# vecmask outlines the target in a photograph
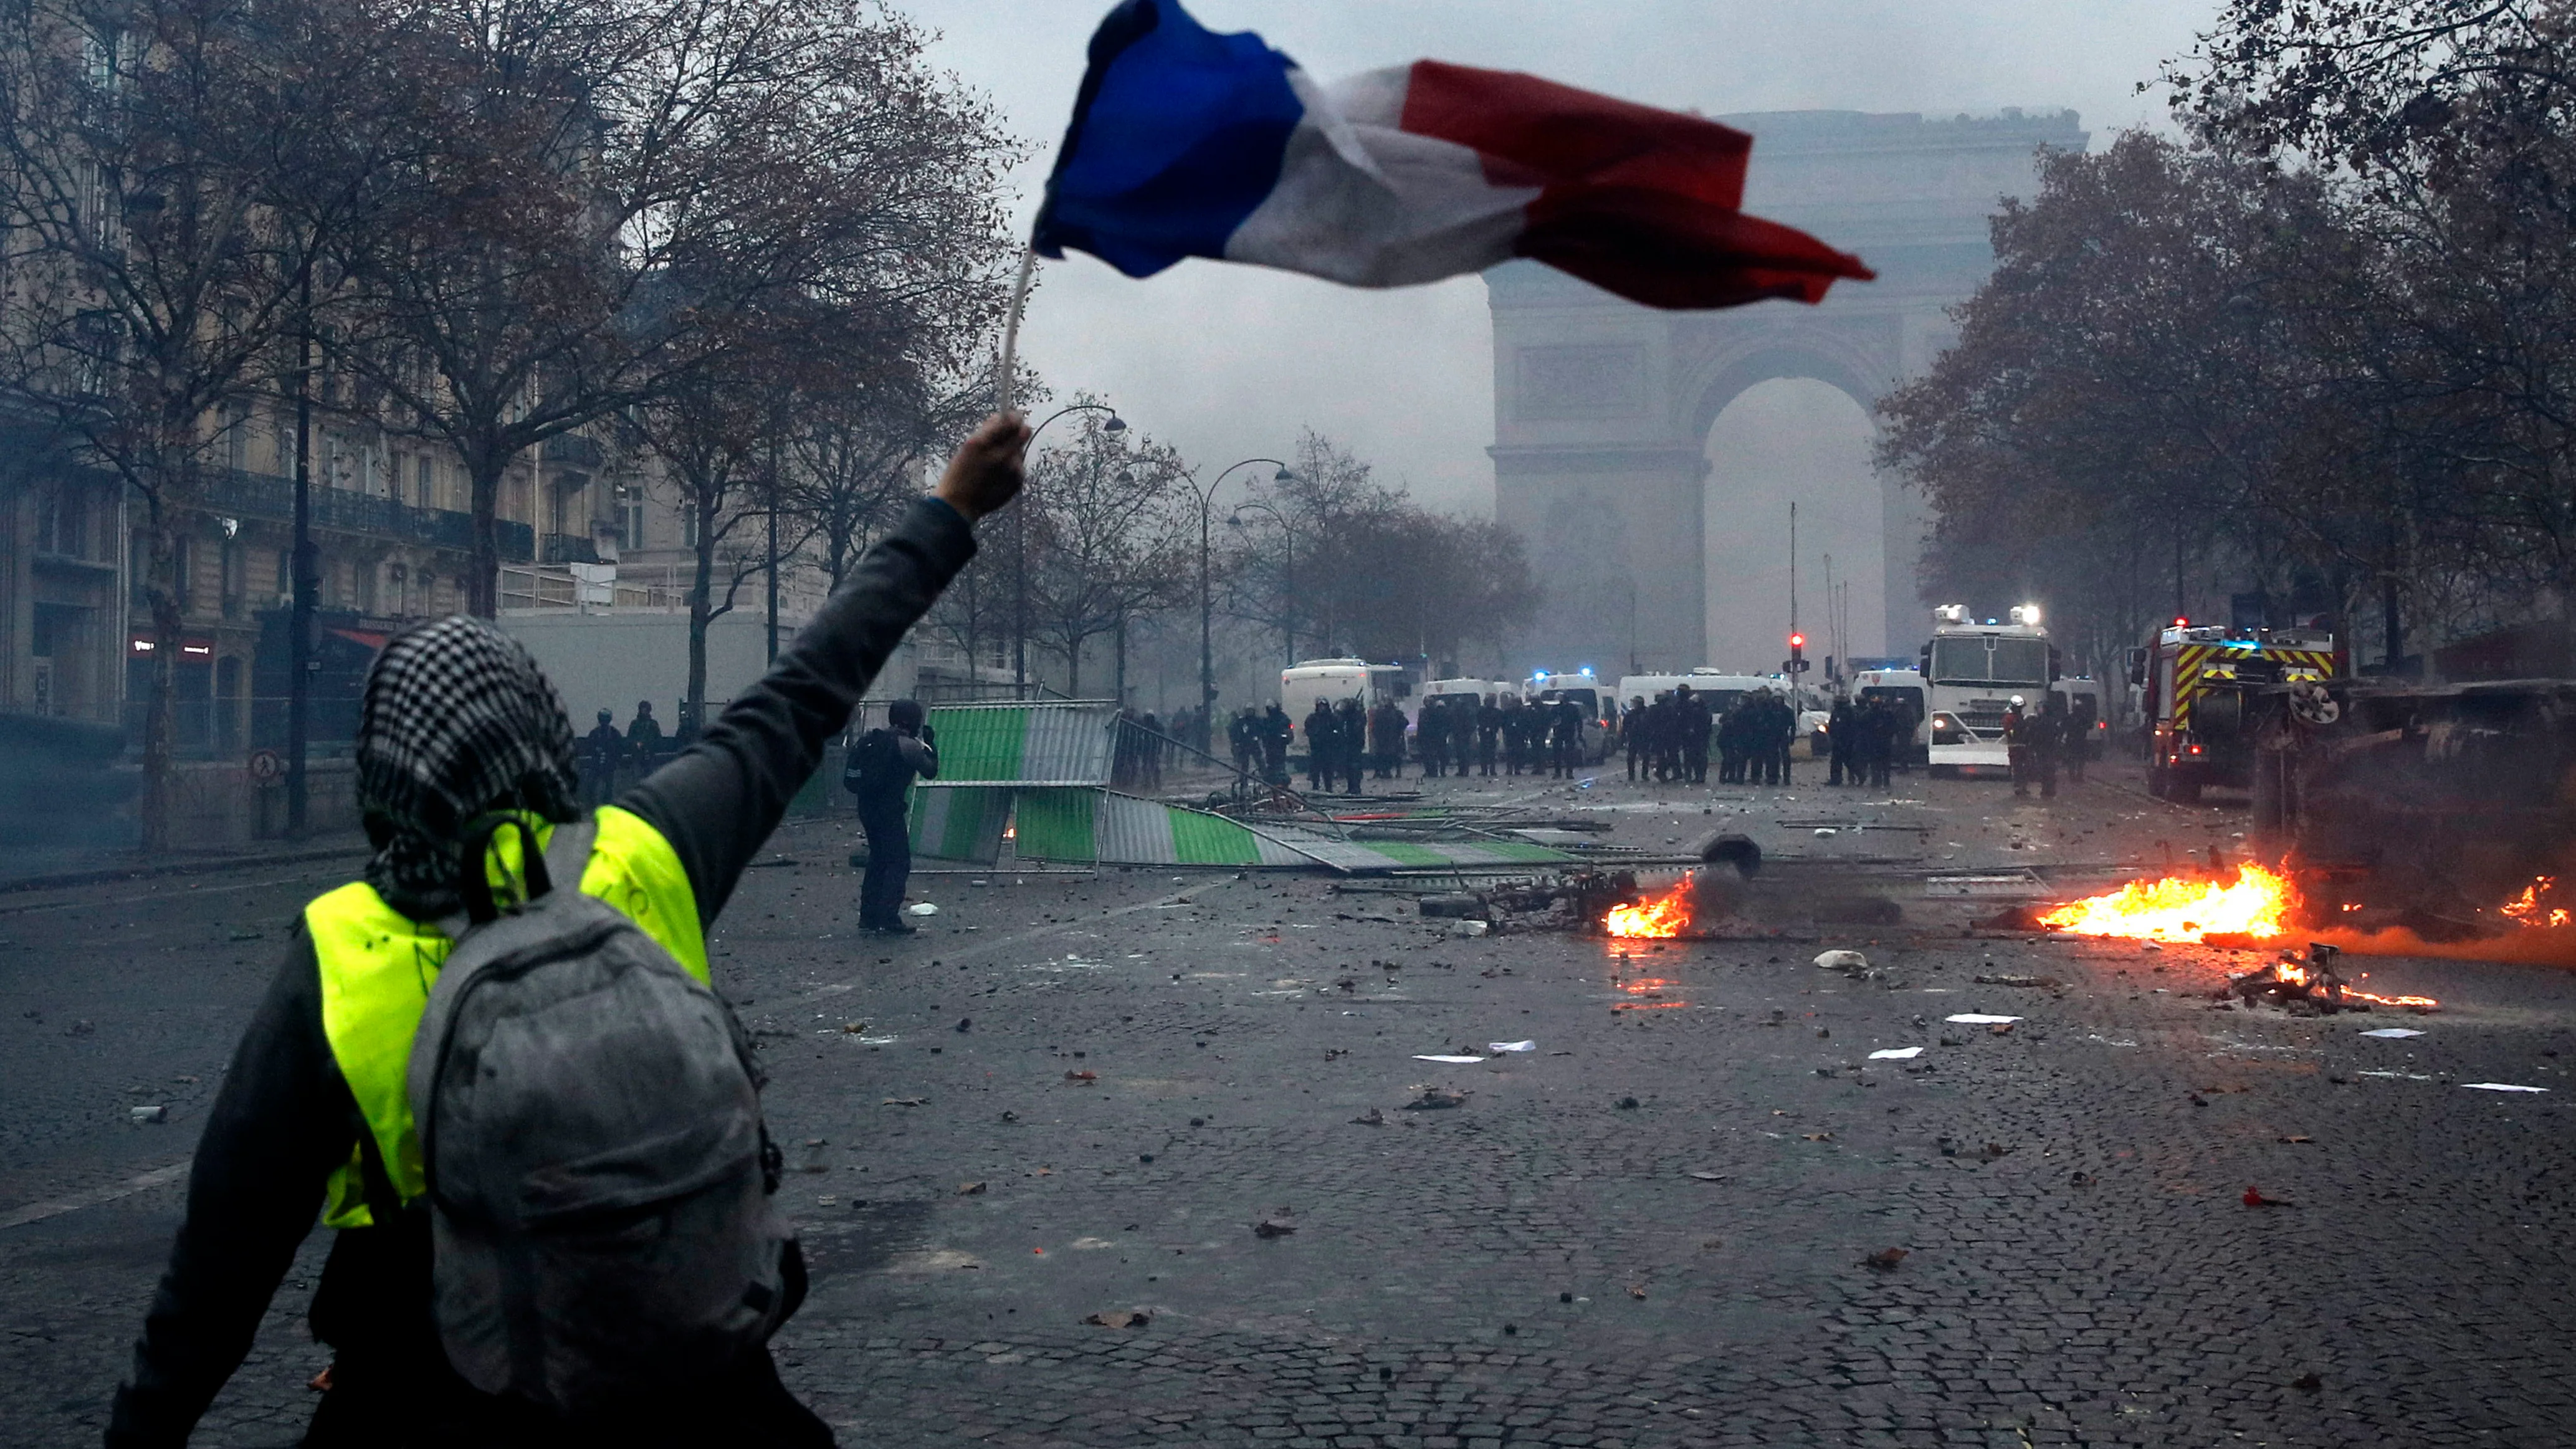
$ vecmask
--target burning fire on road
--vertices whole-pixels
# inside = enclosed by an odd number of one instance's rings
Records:
[[[1609,910],[1603,926],[1609,936],[1624,939],[1671,939],[1680,937],[1690,926],[1693,880],[1686,876],[1668,892],[1636,902],[1616,904]]]
[[[2297,898],[2288,878],[2258,865],[2245,864],[2232,883],[2182,877],[2130,883],[2109,894],[2089,898],[2042,913],[2037,919],[2044,928],[2078,935],[2198,943],[2213,933],[2267,941],[2284,935]]]

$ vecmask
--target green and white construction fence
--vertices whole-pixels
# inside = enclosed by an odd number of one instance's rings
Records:
[[[911,823],[913,849],[924,857],[987,865],[998,861],[1007,842],[1019,859],[1055,863],[1335,870],[1346,873],[1555,866],[1573,858],[1548,846],[1515,841],[1351,840],[1301,825],[1247,822],[1209,810],[1152,800],[1111,788],[1120,727],[1114,706],[1102,702],[1046,701],[939,706],[927,712],[940,754],[940,778],[915,786]]]

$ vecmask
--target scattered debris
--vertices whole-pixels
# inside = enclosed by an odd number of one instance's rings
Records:
[[[1973,977],[1974,984],[2040,989],[2053,991],[2062,989],[2064,983],[2055,977],[2011,974],[1984,974]]]
[[[1846,949],[1833,949],[1822,952],[1815,957],[1813,963],[1817,968],[1832,970],[1866,970],[1870,964],[1865,954],[1859,951]]]
[[[1831,1142],[1836,1140],[1835,1136],[1831,1131],[1803,1134],[1803,1140],[1811,1142]]]
[[[1907,1047],[1884,1049],[1869,1052],[1868,1057],[1872,1060],[1897,1060],[1910,1059],[1920,1054],[1925,1049],[1919,1045]]]
[[[884,1098],[880,1105],[888,1106],[911,1107],[926,1105],[927,1099],[923,1097]]]
[[[1627,1286],[1627,1292],[1632,1299],[1641,1301],[1647,1298],[1647,1289],[1643,1283],[1634,1283]]]
[[[1451,1109],[1461,1107],[1469,1094],[1440,1088],[1423,1088],[1418,1099],[1404,1105],[1403,1110],[1430,1110]]]
[[[972,1018],[961,1018],[954,1028],[955,1032],[962,1034],[970,1031]]]
[[[1943,1020],[1953,1024],[1988,1025],[2006,1025],[2019,1022],[2025,1018],[2019,1016],[1976,1013],[1961,1013],[1948,1016]]]
[[[2551,1089],[2535,1086],[2489,1082],[2461,1084],[2468,1089],[2515,1093],[2545,1093]]]
[[[1087,1325],[1116,1329],[1141,1328],[1150,1324],[1152,1313],[1142,1309],[1098,1312],[1089,1315],[1080,1321]]]
[[[1445,1064],[1478,1064],[1486,1060],[1483,1056],[1446,1054],[1416,1054],[1413,1059]]]
[[[2312,1393],[2319,1392],[2323,1386],[2321,1376],[2314,1372],[2310,1372],[2291,1382],[2290,1387],[2303,1392]]]
[[[1097,1081],[1097,1073],[1091,1070],[1085,1069],[1076,1071],[1067,1071],[1064,1075],[1064,1081],[1085,1085],[1089,1085]]]
[[[1291,1235],[1298,1230],[1295,1225],[1268,1216],[1257,1222],[1252,1229],[1257,1238],[1270,1239]]]
[[[1688,1174],[1692,1179],[1709,1182],[1720,1182],[1730,1180],[1730,1175],[1706,1170],[1694,1170]]]
[[[1868,1266],[1881,1271],[1891,1271],[1897,1268],[1905,1258],[1910,1255],[1910,1250],[1902,1247],[1888,1247],[1870,1253],[1860,1261],[1861,1265]]]
[[[1487,921],[1472,919],[1463,919],[1450,922],[1447,933],[1455,937],[1468,938],[1482,937],[1490,933],[1491,927]]]
[[[1537,1048],[1533,1039],[1514,1042],[1493,1042],[1488,1044],[1488,1050],[1496,1054],[1533,1052]]]
[[[136,1124],[161,1124],[167,1122],[167,1105],[157,1105],[135,1106],[129,1109],[130,1120]]]
[[[2098,1180],[2094,1175],[2078,1170],[2071,1175],[2070,1185],[2077,1188],[2084,1188],[2094,1185]]]
[[[863,1021],[845,1023],[841,1029],[844,1034],[856,1035],[865,1033],[869,1027],[870,1023]]]
[[[984,1195],[987,1191],[987,1183],[981,1180],[960,1184],[955,1190],[955,1195]]]
[[[2243,1203],[2248,1207],[2254,1208],[2295,1206],[2295,1202],[2264,1196],[2256,1186],[2249,1185],[2242,1196]]]
[[[1632,1110],[1639,1107],[1639,1100],[1633,1096],[1625,1096],[1618,1100],[1615,1105],[1619,1110]]]
[[[2378,1028],[2364,1031],[2358,1034],[2367,1038],[2400,1039],[2418,1037],[2426,1034],[2421,1030],[2405,1028]]]
[[[1473,894],[1457,893],[1420,896],[1417,902],[1417,909],[1424,918],[1483,919],[1487,908],[1484,898]]]
[[[932,902],[917,902],[907,908],[907,913],[913,916],[926,918],[939,914],[939,907]]]
[[[2309,1135],[2281,1135],[2276,1140],[2283,1144],[2312,1144],[2315,1139]]]
[[[1363,1114],[1351,1120],[1354,1125],[1383,1126],[1386,1120],[1381,1109],[1372,1107]]]

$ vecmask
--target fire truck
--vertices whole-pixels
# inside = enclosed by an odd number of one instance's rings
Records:
[[[2251,788],[2257,734],[2246,704],[2249,692],[2263,686],[2330,679],[2337,675],[2335,635],[2322,628],[2236,629],[2177,621],[2132,655],[2132,683],[2143,689],[2144,714],[2151,727],[2147,743],[2148,788],[2158,798],[2194,803],[2205,786]]]

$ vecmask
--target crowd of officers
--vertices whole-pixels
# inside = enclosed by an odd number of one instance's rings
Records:
[[[1390,700],[1366,710],[1359,699],[1319,700],[1302,722],[1293,721],[1280,705],[1239,709],[1227,724],[1228,743],[1237,769],[1280,786],[1290,783],[1288,760],[1291,743],[1302,733],[1310,790],[1362,793],[1367,778],[1400,779],[1408,743],[1424,777],[1537,773],[1569,779],[1587,762],[1587,712],[1575,700],[1531,701],[1510,693],[1435,695],[1425,700],[1416,723]]]

